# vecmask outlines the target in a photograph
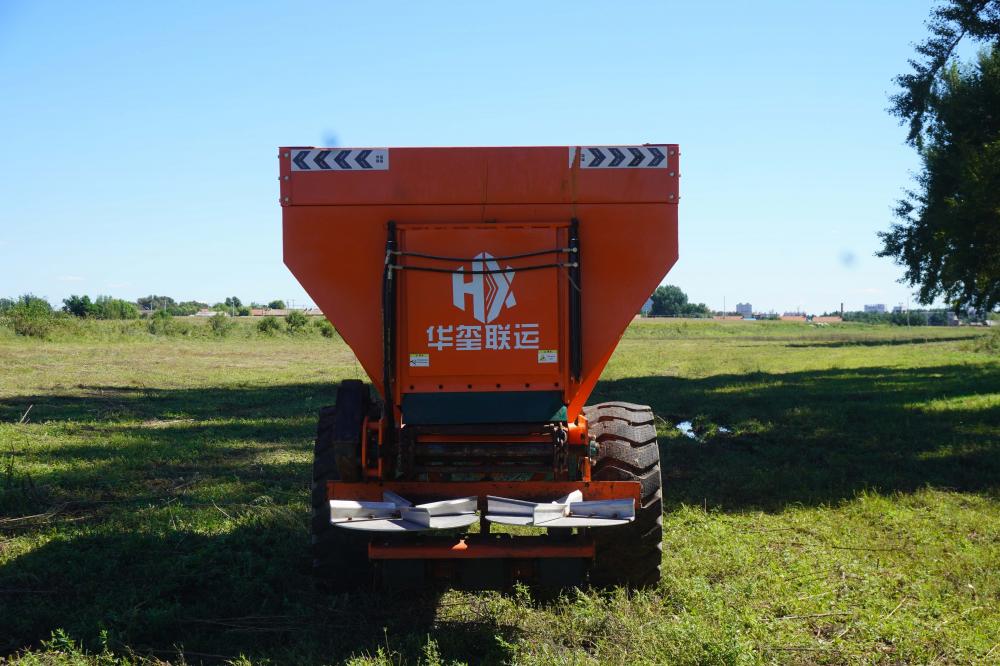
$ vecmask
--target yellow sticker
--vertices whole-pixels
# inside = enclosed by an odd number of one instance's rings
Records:
[[[537,359],[539,364],[548,363],[558,363],[558,350],[538,350]]]
[[[409,354],[409,367],[429,367],[430,363],[429,354]]]

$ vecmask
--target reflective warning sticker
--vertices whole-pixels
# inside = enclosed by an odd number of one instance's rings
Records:
[[[430,361],[429,354],[409,354],[409,367],[430,367]]]
[[[660,146],[598,146],[586,147],[569,147],[569,154],[571,166],[577,151],[580,151],[580,168],[667,168],[668,164],[666,147]]]
[[[554,363],[558,362],[558,350],[538,350],[537,354],[538,364]]]
[[[325,149],[291,149],[292,171],[366,171],[389,170],[389,150],[384,148],[344,149],[323,148]]]

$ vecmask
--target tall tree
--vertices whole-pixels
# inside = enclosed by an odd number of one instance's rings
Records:
[[[708,308],[702,303],[695,304],[689,302],[688,296],[679,287],[672,285],[660,285],[651,296],[652,304],[650,313],[654,316],[683,316],[690,317],[705,316],[709,314]]]
[[[915,186],[896,206],[897,222],[880,235],[883,245],[877,256],[892,258],[905,269],[903,281],[919,288],[919,300],[926,304],[944,296],[954,307],[969,306],[988,311],[1000,306],[1000,0],[949,0],[934,10],[927,24],[931,36],[915,48],[922,58],[909,61],[913,71],[896,78],[901,90],[892,99],[891,112],[910,127],[907,141],[918,150],[923,165]],[[974,62],[962,64],[954,54],[958,45],[965,38],[984,46]]]
[[[73,295],[69,298],[63,300],[64,305],[62,309],[66,312],[78,317],[85,317],[93,313],[94,309],[94,305],[88,295],[81,296]]]

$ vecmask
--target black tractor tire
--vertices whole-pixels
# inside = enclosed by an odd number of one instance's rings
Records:
[[[338,587],[349,588],[354,587],[367,578],[366,538],[362,534],[336,527],[330,523],[330,514],[326,491],[327,481],[360,481],[360,450],[364,416],[369,408],[369,390],[363,382],[356,380],[345,380],[338,387],[335,406],[323,407],[320,411],[314,450],[311,500],[312,508],[311,526],[313,571],[315,575]]]
[[[624,526],[591,529],[596,545],[595,560],[590,577],[591,583],[598,586],[626,586],[632,588],[654,587],[659,583],[662,554],[662,485],[658,445],[653,413],[650,407],[621,402],[608,402],[584,408],[590,435],[598,441],[598,458],[592,469],[592,479],[606,481],[638,481],[641,485],[641,499],[634,522]]]

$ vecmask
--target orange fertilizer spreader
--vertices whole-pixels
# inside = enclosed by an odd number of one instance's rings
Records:
[[[346,585],[370,579],[391,587],[413,587],[438,578],[466,588],[502,587],[517,579],[558,587],[583,583],[645,586],[659,580],[662,532],[660,463],[651,408],[619,401],[584,406],[626,327],[677,259],[678,147],[670,143],[627,146],[460,148],[281,148],[279,155],[285,262],[356,355],[375,389],[356,379],[339,383],[335,405],[321,410],[313,465],[313,557],[316,572]]]

